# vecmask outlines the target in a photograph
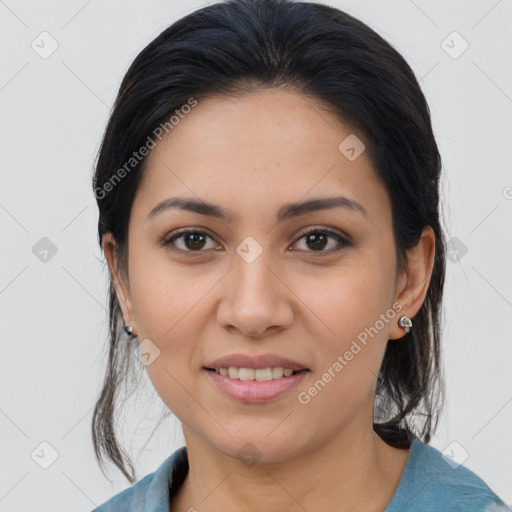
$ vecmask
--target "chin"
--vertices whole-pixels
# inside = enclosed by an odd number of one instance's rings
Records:
[[[303,445],[296,437],[283,431],[283,435],[279,436],[273,433],[269,436],[266,429],[257,436],[244,435],[234,436],[228,439],[225,444],[217,445],[217,449],[226,455],[245,463],[248,466],[252,466],[257,463],[263,463],[270,464],[286,462],[297,455]]]

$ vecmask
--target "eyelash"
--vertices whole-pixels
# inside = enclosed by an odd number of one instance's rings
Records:
[[[344,247],[348,247],[352,245],[350,241],[336,232],[326,229],[314,228],[301,234],[301,235],[294,244],[294,245],[299,241],[309,235],[315,233],[319,233],[327,235],[335,239],[342,246],[336,249],[312,251],[314,250],[306,251],[306,252],[331,254],[340,250]],[[213,238],[206,232],[195,229],[185,229],[163,239],[160,243],[161,246],[172,246],[174,241],[188,234],[198,234],[205,235],[213,240]],[[177,248],[171,249],[183,253],[199,253],[207,251],[203,249],[194,251],[192,250],[186,250]]]

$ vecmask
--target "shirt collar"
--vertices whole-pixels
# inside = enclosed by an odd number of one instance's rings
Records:
[[[169,503],[170,497],[178,491],[186,477],[189,468],[187,451],[186,446],[178,449],[165,460],[158,468],[147,490],[144,505],[144,510],[148,512],[171,512]]]
[[[172,512],[169,504],[171,496],[176,494],[182,485],[188,473],[189,468],[187,448],[185,446],[178,449],[165,460],[156,471],[154,476],[147,490],[144,505],[144,510],[148,512]],[[404,487],[409,474],[413,471],[413,467],[416,461],[421,445],[421,441],[411,434],[408,434],[409,440],[411,446],[411,450],[402,477],[391,501],[386,508],[387,512],[396,502],[400,500],[401,496],[405,491]]]

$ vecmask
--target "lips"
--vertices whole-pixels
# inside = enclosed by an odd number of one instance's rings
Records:
[[[279,367],[288,368],[296,371],[309,370],[306,364],[275,354],[266,354],[255,356],[240,353],[238,354],[231,354],[211,361],[205,364],[202,368],[209,369],[234,367],[241,368],[246,368],[261,369],[271,367]]]
[[[210,383],[225,396],[235,400],[239,402],[251,404],[277,400],[290,395],[291,391],[298,386],[306,377],[309,371],[302,370],[290,376],[269,380],[260,381],[254,380],[245,381],[231,378],[228,376],[223,376],[213,371],[205,371],[204,373]]]

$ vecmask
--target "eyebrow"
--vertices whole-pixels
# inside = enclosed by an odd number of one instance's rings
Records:
[[[343,196],[331,197],[314,199],[299,203],[291,203],[283,205],[278,211],[277,216],[278,221],[287,220],[305,214],[328,209],[342,207],[352,211],[360,213],[367,217],[369,213],[361,204],[354,200]],[[173,197],[164,200],[156,205],[148,214],[147,220],[169,209],[179,209],[203,215],[210,216],[229,221],[233,221],[235,217],[234,213],[230,210],[215,204],[201,200],[191,198]]]

